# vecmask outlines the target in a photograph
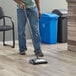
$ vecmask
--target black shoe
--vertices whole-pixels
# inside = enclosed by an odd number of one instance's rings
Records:
[[[34,51],[36,56],[43,57],[44,56],[42,52],[38,52]]]
[[[25,51],[21,52],[18,54],[22,55],[26,55]]]

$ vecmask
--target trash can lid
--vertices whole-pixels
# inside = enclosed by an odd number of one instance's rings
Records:
[[[43,12],[42,17],[54,18],[58,18],[59,16],[57,14],[49,13],[44,13]]]
[[[69,12],[65,9],[60,9],[59,11],[63,14],[67,14]]]
[[[63,15],[63,17],[67,16],[68,12],[66,9],[56,9],[51,12],[54,13],[62,17]]]
[[[66,0],[66,1],[71,3],[71,2],[75,3],[76,1],[76,0]]]

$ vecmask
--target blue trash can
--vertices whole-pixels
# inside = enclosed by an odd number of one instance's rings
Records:
[[[57,34],[58,22],[58,18],[59,16],[55,14],[45,13],[43,13],[40,18],[39,21],[39,27],[41,39],[41,43],[54,44],[58,43],[57,42]]]

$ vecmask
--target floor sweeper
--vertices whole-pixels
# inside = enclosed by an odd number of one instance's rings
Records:
[[[40,59],[37,55],[36,58],[28,60],[30,61],[28,62],[34,65],[41,64],[47,64],[48,63],[47,60],[41,58]],[[26,18],[27,18],[27,22],[30,34],[32,37],[32,35],[29,22],[27,17],[26,10],[24,10]]]

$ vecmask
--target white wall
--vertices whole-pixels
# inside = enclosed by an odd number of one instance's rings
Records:
[[[17,22],[16,9],[16,5],[13,0],[0,0],[0,7],[2,7],[4,11],[5,15],[10,16],[13,18],[15,25],[15,32],[17,35]],[[7,40],[11,40],[12,36],[11,33],[13,32],[8,31],[10,32],[6,32],[6,38]],[[0,40],[2,40],[2,33],[0,33]],[[9,23],[8,21],[7,23]],[[8,33],[8,34],[7,35],[7,33]],[[16,37],[17,39],[17,36]]]
[[[44,12],[51,12],[52,10],[57,8],[58,9],[67,9],[67,5],[66,0],[40,0],[40,5],[42,14]],[[17,15],[16,10],[16,3],[12,0],[0,0],[0,6],[3,7],[5,14],[11,16],[13,18],[15,25],[15,34],[17,40],[17,17],[16,13]],[[9,33],[11,36],[11,34],[9,31],[6,38],[7,38],[8,41],[10,38]],[[29,32],[27,29],[27,38],[31,37],[29,36]],[[2,33],[0,33],[0,40],[2,40]],[[8,23],[9,23],[9,22],[8,21]]]
[[[67,9],[67,4],[66,0],[40,0],[41,11],[44,12],[48,12],[52,11],[52,10],[57,8],[58,9]]]

